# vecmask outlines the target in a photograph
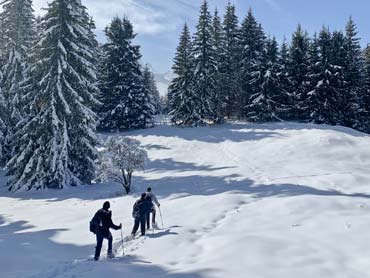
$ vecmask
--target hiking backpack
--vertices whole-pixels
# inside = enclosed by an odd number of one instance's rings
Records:
[[[94,217],[91,219],[89,227],[90,232],[93,232],[91,233],[96,234],[99,226],[100,226],[101,221],[98,213],[95,213]]]

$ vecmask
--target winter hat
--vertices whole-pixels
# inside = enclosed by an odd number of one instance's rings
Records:
[[[110,207],[110,203],[111,202],[107,201],[103,204],[103,209],[108,210]]]
[[[150,188],[149,186],[147,189],[147,192],[151,192],[152,190],[151,186]]]

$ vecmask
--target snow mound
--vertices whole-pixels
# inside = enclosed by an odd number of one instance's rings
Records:
[[[138,278],[157,277],[184,278],[251,277],[255,278],[322,277],[367,277],[370,252],[370,204],[370,136],[346,128],[288,123],[258,125],[235,123],[218,126],[192,129],[161,127],[120,134],[139,140],[148,152],[150,161],[145,171],[134,177],[134,196],[123,196],[123,189],[113,184],[97,185],[66,190],[11,194],[2,189],[0,197],[0,245],[2,252],[0,263],[1,277],[134,277]],[[123,223],[125,257],[122,254],[120,231],[112,231],[117,258],[110,261],[104,258],[107,249],[103,249],[101,262],[93,262],[90,258],[94,251],[94,237],[88,230],[88,223],[93,214],[107,198],[111,201],[114,223]],[[146,236],[132,240],[128,238],[132,225],[131,210],[134,200],[148,186],[152,186],[160,199],[163,218],[163,227],[158,213],[159,230],[149,231]]]

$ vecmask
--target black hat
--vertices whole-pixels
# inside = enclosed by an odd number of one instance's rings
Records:
[[[111,202],[108,201],[104,202],[103,207],[104,210],[108,210],[110,207],[110,203]]]
[[[152,190],[151,186],[150,188],[149,186],[147,189],[147,192],[151,192]]]

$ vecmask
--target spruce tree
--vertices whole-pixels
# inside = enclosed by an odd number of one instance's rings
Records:
[[[240,49],[239,47],[240,43],[240,33],[238,19],[235,13],[235,6],[229,2],[227,6],[225,15],[223,21],[223,27],[224,41],[221,56],[221,61],[219,66],[221,91],[220,92],[220,100],[223,104],[222,115],[228,117],[236,116],[236,112],[238,105],[237,100],[237,96],[240,95],[239,67]]]
[[[212,18],[208,9],[208,4],[206,0],[204,1],[201,7],[199,20],[196,29],[193,42],[194,68],[194,85],[193,89],[198,101],[196,102],[193,108],[200,117],[199,121],[197,125],[211,122],[211,123],[219,121],[220,117],[217,110],[215,88],[216,90],[216,80],[215,80],[217,69],[216,56],[216,52],[213,46],[212,39]]]
[[[136,128],[145,128],[148,123],[152,122],[153,118],[153,112],[147,109],[148,99],[148,93],[145,88],[141,68],[139,61],[141,57],[139,46],[133,45],[133,41],[136,36],[133,31],[133,27],[130,21],[126,18],[122,19],[115,17],[105,31],[108,41],[103,47],[102,61],[100,78],[101,100],[102,104],[100,114],[101,119],[100,126],[101,129],[116,129],[120,130]]]
[[[294,104],[292,97],[290,93],[291,90],[289,76],[289,47],[285,37],[280,48],[280,54],[278,58],[279,73],[278,77],[280,81],[282,94],[280,95],[279,102],[281,106],[279,110],[279,118],[284,119],[292,119],[294,115],[292,115]]]
[[[364,51],[363,55],[364,59],[364,85],[359,99],[360,105],[358,124],[357,128],[364,132],[370,133],[370,45],[367,45],[367,46]]]
[[[143,76],[144,86],[148,93],[150,103],[149,103],[152,110],[152,114],[160,114],[162,110],[160,102],[160,96],[153,73],[150,68],[149,65],[145,65],[144,69],[143,70]]]
[[[4,123],[2,132],[5,137],[4,149],[2,151],[3,155],[2,159],[8,160],[11,155],[11,152],[8,147],[11,142],[11,137],[14,129],[17,124],[25,115],[23,108],[24,105],[22,101],[24,92],[24,86],[23,82],[29,78],[28,75],[29,59],[32,46],[34,42],[36,33],[35,28],[35,19],[33,13],[32,0],[7,0],[3,2],[3,10],[0,15],[0,26],[2,30],[2,34],[3,46],[2,51],[3,55],[2,76],[0,81],[1,93],[2,91],[5,107],[0,108],[6,112],[3,120]]]
[[[216,65],[214,75],[215,84],[214,89],[214,108],[218,116],[217,120],[219,123],[222,122],[222,111],[225,109],[223,99],[225,98],[222,94],[222,82],[220,69],[223,49],[224,47],[224,36],[220,18],[218,14],[217,8],[214,13],[212,24],[212,40],[214,52],[214,60]]]
[[[317,81],[312,91],[308,93],[308,100],[310,115],[310,121],[321,124],[323,123],[335,125],[340,123],[340,111],[338,111],[338,105],[340,100],[344,82],[343,81],[343,55],[344,37],[341,32],[335,32],[332,34],[327,28],[323,28],[317,39],[313,44],[316,45],[319,54],[317,59],[313,59],[312,63],[314,64],[316,74],[315,78]],[[312,57],[314,57],[315,52],[311,52],[313,53]]]
[[[6,102],[0,88],[0,159],[5,160],[8,155],[8,151],[7,153],[8,148],[7,144],[6,135],[7,128],[5,120],[3,120],[7,118],[7,111]],[[1,72],[0,74],[0,79],[1,77]]]
[[[251,9],[250,9],[242,24],[241,29],[240,46],[241,52],[240,59],[241,91],[237,99],[239,104],[238,113],[238,118],[246,117],[249,112],[249,107],[251,97],[261,92],[261,87],[263,76],[262,66],[264,53],[265,35],[261,26],[256,20]]]
[[[282,85],[280,76],[281,72],[281,68],[279,64],[279,60],[278,45],[274,37],[266,41],[266,45],[261,66],[261,71],[263,72],[263,76],[260,89],[255,94],[251,95],[247,109],[248,113],[247,115],[249,120],[256,122],[262,122],[280,120],[279,116],[283,109],[285,99],[287,95]]]
[[[176,54],[174,60],[173,71],[176,77],[172,80],[168,90],[168,109],[171,120],[174,124],[182,126],[197,126],[202,121],[196,109],[194,109],[199,102],[198,96],[194,92],[193,88],[194,74],[194,61],[192,43],[188,26],[185,24],[182,32]]]
[[[355,127],[358,125],[357,120],[359,108],[359,100],[361,97],[363,86],[363,81],[364,81],[362,73],[363,63],[361,46],[360,45],[360,38],[357,37],[358,33],[357,28],[351,17],[346,26],[346,44],[345,42],[346,58],[344,71],[345,73],[345,90],[342,99],[340,110],[342,111],[341,122],[342,125],[350,127]]]
[[[8,163],[8,173],[11,177],[9,183],[11,191],[50,188],[60,189],[69,186],[74,186],[84,183],[90,183],[94,176],[96,153],[96,140],[95,135],[96,115],[91,109],[96,103],[95,95],[98,89],[94,85],[96,81],[96,69],[94,63],[94,42],[89,35],[89,17],[85,8],[79,0],[55,0],[48,4],[45,15],[42,19],[42,34],[35,51],[38,59],[32,70],[33,76],[37,85],[33,87],[33,92],[28,94],[31,109],[30,113],[31,119],[16,130],[14,144],[18,152]]]
[[[293,101],[294,105],[293,109],[291,113],[292,119],[299,120],[307,120],[309,117],[309,113],[306,101],[307,101],[307,94],[310,88],[309,83],[308,75],[309,65],[310,67],[309,58],[309,40],[307,32],[303,31],[302,27],[298,25],[297,29],[293,35],[291,45],[289,51],[288,72],[290,85],[289,85],[291,97]]]

